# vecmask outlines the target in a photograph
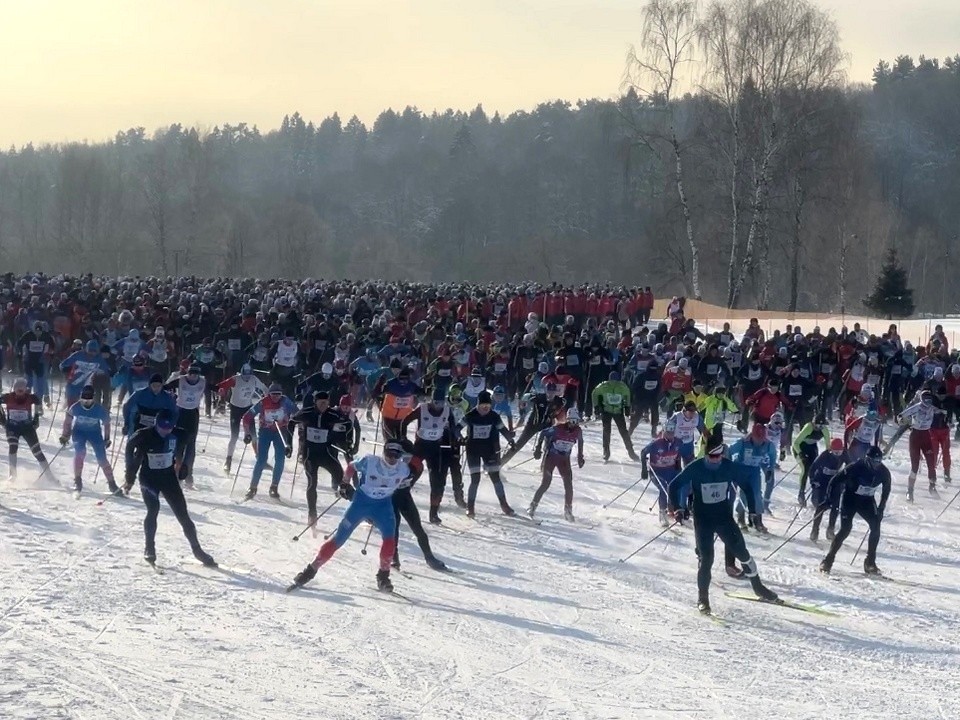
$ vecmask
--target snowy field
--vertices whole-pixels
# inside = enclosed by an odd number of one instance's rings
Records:
[[[87,491],[78,502],[71,493],[71,450],[64,451],[54,466],[57,483],[38,485],[33,457],[22,450],[18,483],[8,483],[5,455],[0,465],[0,718],[150,719],[409,719],[778,718],[956,718],[960,687],[960,500],[936,524],[933,520],[956,490],[946,485],[941,500],[929,497],[921,480],[915,505],[905,503],[906,441],[892,452],[893,486],[877,563],[895,582],[866,578],[850,560],[866,528],[859,520],[835,565],[835,578],[821,576],[816,567],[827,546],[811,544],[806,531],[769,561],[762,561],[781,538],[746,537],[766,582],[782,596],[836,612],[828,617],[728,598],[723,592],[750,588],[724,575],[719,542],[712,600],[726,627],[697,615],[692,530],[670,532],[627,563],[617,562],[659,531],[650,490],[635,507],[643,482],[605,511],[601,506],[640,476],[614,433],[612,462],[600,462],[599,424],[585,428],[587,465],[575,475],[575,525],[562,519],[562,485],[557,477],[540,507],[541,526],[500,516],[489,481],[482,484],[476,522],[457,513],[448,487],[444,527],[427,526],[436,554],[463,574],[438,574],[427,569],[406,525],[400,537],[404,574],[393,573],[395,587],[413,602],[381,595],[375,589],[376,542],[366,557],[359,553],[367,530],[362,527],[307,589],[287,595],[283,589],[315,553],[320,541],[308,532],[298,544],[290,540],[306,521],[303,472],[290,502],[291,460],[280,490],[289,508],[261,496],[241,506],[230,500],[231,479],[221,473],[228,423],[220,417],[195,471],[198,489],[187,496],[202,544],[224,567],[208,571],[194,560],[175,520],[164,504],[157,541],[158,560],[168,571],[159,576],[142,562],[144,512],[137,485],[130,499],[107,499],[88,458]],[[508,498],[518,512],[526,507],[539,480],[529,445],[505,473]],[[775,493],[771,532],[781,537],[795,509],[797,473],[792,471]],[[320,522],[323,533],[333,530],[344,509],[342,503]],[[414,490],[425,521],[428,489],[425,477]],[[252,462],[248,451],[234,498],[247,485]],[[57,451],[58,426],[44,445],[49,458]],[[634,435],[639,452],[650,431],[642,425]],[[333,498],[322,490],[320,509]]]

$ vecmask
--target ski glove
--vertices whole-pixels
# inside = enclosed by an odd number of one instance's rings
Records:
[[[538,447],[534,449],[533,453],[533,457],[536,461],[537,460],[541,459],[542,455],[542,449]]]
[[[124,495],[128,495],[133,487],[135,481],[131,479],[127,479],[122,487]]]
[[[59,440],[61,446],[64,447],[67,445],[68,441],[68,437],[66,436],[61,436],[60,435]]]
[[[291,458],[293,453],[293,449],[292,444],[288,444],[285,449],[284,453],[286,458]]]
[[[806,507],[807,502],[806,493],[801,489],[798,494],[798,506],[802,509]]]
[[[110,438],[110,437],[104,437],[103,441],[104,443],[104,448],[106,449],[110,448],[112,442]]]
[[[34,429],[38,429],[40,425],[40,417],[39,415],[34,417],[33,422],[32,424]]]
[[[338,493],[341,497],[348,500],[352,500],[355,494],[355,491],[352,485],[345,483],[339,485]]]
[[[245,445],[247,445],[251,444],[252,440],[252,436],[250,433],[246,433],[243,438],[243,441]]]
[[[578,468],[583,468],[583,467],[585,463],[585,459],[581,454],[577,459]]]
[[[649,478],[649,472],[648,468],[646,464],[643,464],[641,470],[641,479],[644,480],[648,480]]]

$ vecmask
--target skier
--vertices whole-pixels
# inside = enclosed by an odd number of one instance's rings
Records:
[[[151,376],[149,385],[145,388],[135,392],[129,397],[123,408],[124,424],[122,430],[123,435],[129,439],[138,430],[143,427],[152,427],[158,412],[163,409],[169,410],[175,422],[180,414],[173,396],[163,390],[163,379],[158,373]],[[133,462],[128,441],[125,451],[125,462],[128,466]]]
[[[396,520],[391,496],[412,473],[408,463],[402,461],[403,448],[399,441],[389,440],[384,443],[381,456],[369,455],[348,465],[344,482],[339,493],[351,502],[335,532],[321,547],[314,560],[298,573],[288,591],[301,587],[312,580],[321,566],[330,560],[335,553],[347,540],[362,521],[370,521],[380,533],[382,540],[379,556],[379,569],[376,575],[378,590],[393,592],[393,586],[389,576],[391,563],[396,545],[395,534]]]
[[[611,421],[615,422],[628,454],[631,460],[638,461],[639,459],[634,450],[624,417],[631,410],[631,396],[629,388],[621,381],[619,372],[614,371],[609,374],[609,379],[599,384],[592,393],[592,400],[595,411],[600,415],[602,426],[602,440],[603,460],[608,462],[610,454]]]
[[[239,435],[242,417],[256,401],[267,395],[267,388],[261,380],[253,374],[252,366],[248,363],[241,366],[240,373],[224,380],[217,386],[222,399],[229,393],[230,411],[230,437],[227,448],[227,454],[223,469],[226,474],[230,474],[233,455]]]
[[[848,461],[854,462],[864,457],[867,449],[872,446],[878,447],[882,431],[882,422],[879,414],[876,410],[870,409],[863,414],[851,417],[847,420],[845,427],[845,435]]]
[[[840,525],[827,554],[820,563],[821,572],[830,573],[837,553],[852,529],[854,516],[859,515],[866,521],[869,527],[866,556],[864,560],[864,572],[868,574],[881,574],[876,565],[876,554],[880,536],[880,528],[891,486],[890,472],[883,464],[883,453],[878,447],[872,447],[867,450],[864,458],[842,469],[830,481],[827,491],[827,497],[817,508],[817,513],[821,514],[827,509],[834,486],[842,487],[840,505]],[[879,486],[881,490],[880,503],[876,503],[876,491]]]
[[[318,391],[304,399],[305,408],[292,415],[291,422],[302,426],[301,442],[299,451],[307,481],[306,494],[309,521],[313,522],[317,516],[317,499],[318,471],[321,467],[330,475],[331,485],[334,491],[338,491],[343,481],[344,472],[339,460],[338,449],[344,450],[333,445],[336,427],[350,421],[337,410],[330,407],[329,394],[325,391]]]
[[[392,496],[392,503],[394,511],[394,548],[391,566],[398,570],[401,566],[399,555],[399,541],[400,521],[401,515],[415,536],[428,567],[438,571],[447,571],[447,566],[433,554],[427,534],[423,527],[420,514],[412,496],[412,487],[423,473],[423,461],[413,454],[413,445],[406,439],[399,441],[404,452],[403,459],[410,469],[409,476],[402,480]]]
[[[40,397],[28,391],[28,381],[21,377],[14,380],[12,392],[0,395],[0,423],[5,426],[8,445],[9,478],[13,482],[17,477],[17,456],[20,438],[25,440],[41,468],[41,474],[46,474],[50,469],[36,433],[43,411]]]
[[[751,429],[750,437],[739,439],[729,447],[729,458],[736,459],[741,463],[758,470],[748,478],[756,510],[752,512],[749,522],[759,533],[766,534],[767,530],[762,521],[762,514],[769,509],[769,504],[774,485],[773,470],[776,460],[776,448],[767,436],[767,429],[762,423],[755,423]],[[743,496],[737,505],[737,521],[741,528],[746,528],[748,524],[745,518]],[[765,487],[762,497],[760,489],[760,473],[764,476]]]
[[[681,444],[675,436],[676,420],[674,416],[665,422],[660,437],[654,440],[644,447],[640,454],[641,462],[641,479],[649,480],[648,458],[658,489],[659,520],[661,526],[665,527],[669,524],[667,516],[668,499],[667,490],[670,483],[679,473],[681,469]]]
[[[707,435],[704,421],[697,408],[696,401],[689,400],[684,403],[683,409],[671,417],[675,423],[675,435],[680,445],[681,459],[685,467],[695,459],[698,440],[702,441]]]
[[[704,397],[699,409],[703,416],[705,430],[708,436],[718,442],[723,442],[723,428],[728,413],[737,415],[740,411],[735,402],[728,396],[725,378],[720,377],[716,382],[711,394]]]
[[[189,489],[194,487],[192,468],[196,457],[196,444],[200,421],[199,407],[205,396],[207,380],[201,374],[201,367],[192,364],[186,374],[174,376],[165,384],[165,389],[175,391],[178,414],[175,432],[177,439],[177,447],[176,466],[179,480]]]
[[[139,475],[143,500],[147,510],[143,525],[145,537],[144,560],[153,566],[156,561],[155,539],[161,494],[177,518],[197,560],[207,567],[217,567],[215,560],[202,549],[198,540],[195,526],[189,515],[186,502],[174,468],[174,457],[177,441],[172,433],[175,423],[175,416],[167,410],[161,410],[156,414],[153,426],[140,429],[127,441],[132,460],[126,466],[123,492],[128,495]]]
[[[839,504],[842,487],[834,484],[831,495],[827,495],[830,481],[849,459],[845,454],[843,441],[839,438],[834,438],[830,443],[829,450],[825,450],[814,462],[809,472],[810,490],[810,502],[815,510],[825,504],[829,504],[829,517],[826,538],[832,541],[835,535],[834,529],[839,509]],[[819,538],[819,530],[823,513],[815,512],[810,538],[815,543]],[[798,499],[801,507],[805,507],[807,500],[804,483],[801,481]]]
[[[669,485],[669,510],[680,522],[691,515],[686,506],[687,493],[693,494],[692,510],[699,565],[697,578],[698,592],[698,609],[703,614],[710,614],[709,591],[714,553],[714,535],[718,536],[741,563],[756,595],[765,602],[777,602],[780,598],[761,582],[755,562],[748,551],[741,531],[733,519],[731,503],[731,486],[737,488],[746,496],[751,515],[757,512],[754,497],[748,479],[756,470],[724,458],[725,445],[712,442],[707,447],[706,456],[688,465]]]
[[[564,407],[563,398],[559,396],[558,390],[555,384],[549,382],[544,389],[544,394],[537,394],[530,401],[528,409],[529,414],[519,437],[509,451],[502,457],[502,464],[508,463],[527,442],[545,429],[552,426],[555,418],[561,413]]]
[[[413,448],[413,454],[425,462],[428,468],[430,487],[430,499],[429,522],[433,524],[442,524],[438,512],[444,495],[447,474],[454,463],[454,444],[458,436],[453,411],[447,403],[442,385],[437,385],[434,389],[429,403],[421,403],[404,420],[401,427],[401,437],[406,438],[408,426],[417,421],[416,439]],[[454,494],[463,499],[462,480],[459,485],[454,484]]]
[[[280,494],[278,489],[284,466],[284,459],[292,456],[292,438],[288,425],[296,410],[294,403],[283,394],[283,389],[279,383],[272,383],[268,390],[268,394],[248,410],[243,417],[245,433],[243,441],[246,445],[252,442],[255,419],[259,419],[257,450],[256,459],[250,486],[243,500],[250,500],[256,495],[260,479],[268,461],[270,447],[274,446],[275,456],[272,478],[269,494],[271,498],[278,499]]]
[[[573,492],[573,482],[572,469],[570,460],[573,448],[578,447],[577,463],[579,468],[584,467],[583,442],[582,430],[579,426],[580,417],[579,411],[574,407],[566,411],[566,418],[558,418],[557,424],[542,431],[538,439],[533,455],[536,460],[542,457],[544,443],[547,448],[547,454],[543,461],[541,482],[527,511],[528,515],[533,518],[542,497],[551,484],[554,470],[558,470],[564,485],[564,518],[570,522],[576,521],[572,512]]]
[[[914,490],[921,454],[923,455],[927,465],[929,484],[929,491],[932,495],[936,495],[936,455],[932,442],[930,431],[935,413],[945,412],[934,406],[934,399],[931,390],[921,390],[918,400],[903,410],[897,420],[900,425],[910,425],[909,449],[911,466],[908,482],[907,499],[909,503],[914,501]]]
[[[43,322],[36,322],[31,330],[24,334],[17,343],[17,347],[29,390],[42,399],[48,409],[51,406],[47,378],[47,361],[53,351],[54,343],[52,335],[46,331]]]
[[[60,363],[59,367],[66,380],[66,402],[69,407],[79,400],[82,389],[88,385],[93,385],[96,375],[109,377],[111,368],[107,362],[100,353],[100,347],[97,341],[90,339],[85,345],[83,351],[77,350]],[[106,405],[108,410],[110,405]]]
[[[508,504],[499,472],[501,464],[500,459],[499,436],[503,435],[507,440],[510,447],[514,447],[513,436],[503,423],[499,415],[492,410],[492,398],[490,393],[484,389],[478,396],[477,407],[466,414],[461,423],[466,430],[466,438],[464,442],[467,463],[471,478],[468,494],[466,515],[470,517],[475,517],[475,503],[481,477],[481,470],[485,470],[489,475],[502,511],[506,515],[515,515],[515,511]]]
[[[381,407],[382,429],[384,440],[391,439],[399,439],[402,435],[402,421],[412,412],[417,402],[417,396],[423,394],[423,389],[412,382],[409,368],[402,368],[396,377],[386,382],[383,387]]]
[[[803,426],[792,443],[792,453],[801,466],[800,484],[801,488],[805,485],[811,466],[819,454],[818,442],[823,441],[825,446],[829,444],[831,437],[829,427],[825,416],[821,411],[814,419]]]
[[[108,410],[95,402],[95,391],[92,385],[87,385],[82,389],[79,401],[73,404],[67,409],[60,438],[60,445],[65,447],[72,438],[74,449],[74,481],[76,493],[80,493],[83,489],[82,476],[87,443],[92,447],[97,461],[106,478],[109,492],[115,495],[122,494],[115,481],[112,467],[109,462],[106,453],[111,443],[110,426],[110,414]]]

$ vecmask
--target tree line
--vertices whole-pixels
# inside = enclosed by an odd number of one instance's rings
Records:
[[[447,281],[650,284],[658,294],[683,294],[732,307],[849,312],[861,311],[891,247],[898,252],[918,311],[956,311],[948,286],[960,263],[960,55],[944,60],[903,56],[877,63],[870,85],[851,84],[844,76],[845,59],[834,20],[806,0],[649,0],[615,100],[552,101],[504,117],[476,109],[425,113],[414,107],[383,111],[369,128],[355,116],[344,122],[336,113],[316,123],[294,112],[268,133],[242,122],[202,130],[174,124],[149,134],[143,127],[120,131],[110,142],[25,146],[0,153],[0,264],[10,269],[106,273],[378,278]]]

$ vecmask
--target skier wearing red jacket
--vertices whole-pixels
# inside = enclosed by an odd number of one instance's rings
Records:
[[[755,423],[769,424],[772,414],[776,411],[781,404],[787,410],[792,409],[793,405],[780,390],[780,385],[778,381],[772,380],[766,387],[759,390],[747,398],[746,407],[751,408],[753,412],[752,417]]]

